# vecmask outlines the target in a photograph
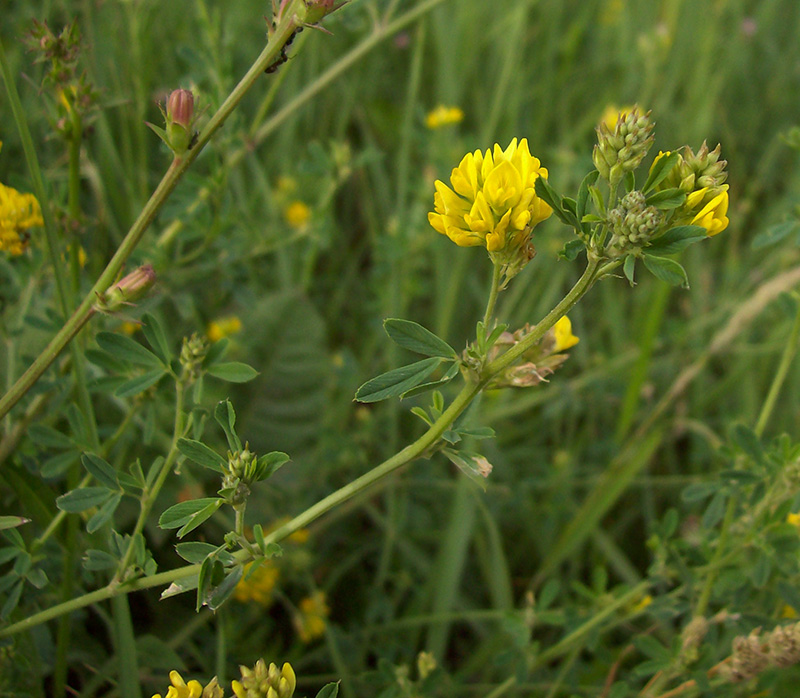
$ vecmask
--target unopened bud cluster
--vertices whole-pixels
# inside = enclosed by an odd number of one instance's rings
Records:
[[[643,115],[636,107],[628,113],[621,113],[613,131],[604,122],[597,127],[598,143],[593,150],[593,161],[601,176],[615,186],[622,180],[625,174],[637,168],[644,158],[654,139],[653,131],[654,125],[649,118],[649,113]]]
[[[733,642],[733,652],[730,663],[725,672],[730,682],[740,682],[755,676],[771,666],[786,667],[800,663],[800,622],[791,625],[778,627],[761,637],[759,628],[753,631],[748,635],[736,637]]]
[[[232,688],[237,698],[292,698],[296,685],[296,679],[295,674],[290,664],[284,663],[283,667],[279,670],[276,664],[270,663],[268,668],[263,659],[259,659],[253,669],[240,665],[241,681],[232,681]]]
[[[618,207],[610,211],[608,215],[609,222],[613,235],[608,246],[608,252],[613,256],[619,256],[625,254],[633,248],[645,246],[664,221],[664,215],[653,206],[646,206],[645,195],[641,192],[635,189],[622,198]]]
[[[209,345],[207,340],[195,333],[190,337],[184,339],[180,355],[180,363],[183,370],[182,377],[183,381],[188,384],[195,382],[202,372],[202,365],[208,351]]]
[[[705,140],[696,155],[689,146],[684,146],[680,151],[680,158],[677,164],[672,170],[660,188],[674,187],[682,189],[687,195],[700,189],[720,187],[727,179],[725,168],[728,162],[720,159],[722,147],[718,144],[714,150],[710,151]]]

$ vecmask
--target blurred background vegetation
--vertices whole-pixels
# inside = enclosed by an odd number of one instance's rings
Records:
[[[345,696],[412,696],[399,669],[427,649],[442,669],[423,695],[595,695],[632,634],[658,621],[644,617],[601,636],[589,633],[569,658],[528,671],[536,647],[547,649],[608,603],[608,589],[644,579],[654,556],[646,543],[667,509],[678,506],[683,527],[691,526],[703,509],[680,501],[680,491],[726,465],[718,451],[733,423],[754,425],[793,321],[793,300],[782,296],[745,321],[710,355],[712,341],[762,284],[800,263],[794,237],[765,245],[794,219],[799,191],[797,156],[782,137],[800,122],[800,4],[791,0],[445,0],[441,2],[355,0],[324,22],[333,35],[306,29],[293,43],[289,61],[254,90],[182,182],[132,260],[155,265],[158,291],[130,317],[153,311],[169,323],[174,341],[233,315],[241,321],[230,355],[258,369],[259,378],[232,391],[241,433],[257,451],[286,450],[294,460],[252,500],[247,521],[267,524],[300,511],[385,458],[420,433],[421,424],[402,403],[359,406],[351,397],[363,381],[408,359],[382,333],[383,317],[413,318],[461,349],[483,310],[491,270],[481,249],[459,249],[427,225],[435,178],[446,179],[465,152],[525,136],[559,191],[572,196],[591,163],[594,128],[608,107],[640,104],[657,123],[654,151],[720,143],[730,172],[730,228],[684,255],[692,289],[671,289],[648,275],[632,290],[624,280],[603,282],[570,315],[580,343],[551,382],[530,391],[489,393],[469,416],[496,429],[497,439],[479,444],[495,469],[483,494],[440,457],[415,463],[383,485],[312,526],[309,540],[287,557],[268,604],[232,602],[215,617],[184,596],[159,602],[155,593],[131,596],[146,690],[162,690],[169,668],[204,677],[264,657],[292,661],[303,692],[340,677]],[[83,222],[77,234],[87,254],[86,288],[102,269],[169,163],[168,153],[142,122],[160,122],[157,104],[173,87],[190,87],[211,114],[265,44],[264,1],[30,0],[5,7],[0,28],[55,200],[66,186],[65,157],[51,133],[55,105],[37,90],[39,71],[21,41],[35,17],[56,29],[76,18],[84,39],[83,67],[102,95],[81,155]],[[569,233],[553,218],[534,231],[538,256],[501,296],[498,315],[514,327],[536,322],[577,278],[582,263],[556,259]],[[71,681],[83,696],[114,688],[103,679],[114,672],[103,609],[76,614]],[[29,316],[43,318],[54,305],[42,245],[35,240],[26,259],[0,259],[3,323],[15,322],[14,300],[31,277],[37,280]],[[119,462],[163,453],[171,401],[143,397],[133,426],[115,450]],[[30,191],[18,134],[4,95],[0,97],[0,181]],[[800,393],[800,369],[793,367],[766,434],[796,433]],[[322,638],[304,638],[292,621],[300,600],[322,590],[328,599]],[[52,658],[53,638],[45,626],[25,639],[35,649],[23,667],[34,696]],[[201,473],[187,469],[165,491],[157,511],[207,486]],[[20,477],[29,479],[49,453],[28,441],[11,460]],[[146,533],[161,570],[179,565],[170,536],[154,527]],[[102,434],[113,433],[130,404],[98,393]],[[40,349],[47,335],[32,325],[24,331],[17,371]],[[432,129],[425,118],[438,104],[460,108],[464,119]],[[18,512],[19,491],[5,481],[1,508]],[[63,475],[45,478],[43,500],[64,491]],[[699,369],[657,409],[678,376],[695,364]],[[46,589],[28,600],[27,610],[53,603]],[[609,494],[608,468],[623,468],[619,487]],[[208,402],[225,397],[224,386],[209,384]],[[59,427],[59,405],[52,405],[43,420]],[[120,318],[106,317],[97,326],[120,329]],[[223,448],[223,435],[208,428],[207,439]],[[514,675],[515,687],[491,693]],[[133,509],[116,521],[124,531]]]

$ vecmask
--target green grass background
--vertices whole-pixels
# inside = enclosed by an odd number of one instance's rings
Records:
[[[192,675],[207,676],[262,657],[292,661],[307,694],[327,679],[341,678],[344,696],[379,696],[381,681],[368,676],[382,661],[411,665],[418,650],[431,650],[450,675],[443,695],[595,695],[632,628],[586,638],[579,652],[524,676],[526,630],[511,610],[525,605],[528,592],[552,596],[552,613],[536,626],[535,640],[547,649],[607,601],[604,586],[641,581],[651,560],[646,538],[686,484],[706,479],[725,464],[716,451],[732,423],[754,425],[791,326],[793,306],[785,297],[769,304],[705,361],[712,340],[762,283],[799,264],[795,241],[754,249],[752,240],[792,214],[800,191],[796,154],[780,137],[800,121],[800,5],[792,0],[616,0],[444,0],[362,54],[326,86],[318,81],[378,31],[389,9],[397,18],[423,3],[360,0],[325,20],[331,35],[308,29],[296,39],[289,62],[251,93],[178,189],[134,256],[157,267],[158,289],[146,306],[169,321],[175,341],[222,315],[237,314],[245,324],[231,355],[256,367],[261,376],[232,393],[243,435],[258,450],[286,450],[294,459],[275,484],[261,489],[249,513],[255,523],[293,514],[387,457],[422,431],[404,403],[361,406],[351,401],[358,384],[411,358],[392,346],[380,328],[383,317],[413,318],[461,349],[470,338],[484,305],[491,269],[482,250],[458,248],[427,225],[435,178],[445,179],[466,151],[525,136],[558,190],[572,195],[590,166],[595,126],[606,106],[640,103],[657,122],[655,150],[720,142],[730,172],[730,227],[684,255],[692,289],[674,290],[645,275],[633,290],[622,280],[601,283],[570,316],[580,341],[552,382],[530,391],[487,393],[468,418],[497,430],[496,440],[479,444],[495,467],[485,494],[465,482],[442,457],[415,463],[381,487],[312,526],[310,585],[325,589],[332,610],[327,637],[309,648],[299,644],[283,610],[232,605],[217,619],[193,615],[193,602],[141,594],[132,598],[137,633],[170,643]],[[175,86],[193,87],[210,115],[264,45],[267,7],[257,1],[32,1],[10,5],[0,27],[55,199],[66,188],[65,163],[58,141],[48,138],[47,100],[35,87],[38,71],[19,41],[34,16],[55,29],[76,16],[86,41],[85,71],[101,90],[101,105],[85,143],[82,169],[87,287],[126,231],[169,162],[164,148],[142,122],[160,120],[155,102]],[[556,260],[569,232],[551,219],[534,231],[538,256],[500,297],[498,316],[515,327],[540,319],[579,276],[581,264]],[[0,99],[0,180],[29,190],[19,138],[4,95]],[[800,375],[794,366],[766,434],[796,433]],[[301,235],[287,227],[277,181],[292,176],[313,216]],[[463,123],[434,131],[425,128],[424,115],[439,103],[463,108]],[[649,415],[682,371],[702,359],[702,369],[654,420]],[[81,686],[98,686],[81,662],[94,666],[104,651],[91,642],[72,651]],[[153,527],[148,533],[163,569],[179,564],[168,536]],[[163,689],[167,668],[144,653],[146,690]],[[134,428],[119,458],[158,454],[159,439],[143,447]],[[126,406],[98,397],[109,430],[121,419]],[[41,314],[52,303],[44,274],[34,309]],[[219,627],[225,629],[225,658],[210,666]],[[519,671],[521,679],[504,693],[490,692]],[[31,335],[27,356],[41,346],[43,335]],[[253,146],[253,135],[265,122],[270,133]],[[153,418],[169,429],[166,405]],[[6,296],[2,311],[10,319],[14,301]],[[223,388],[210,385],[210,399],[224,397]],[[182,484],[167,489],[162,510]],[[3,264],[5,277],[14,278],[13,261]],[[208,439],[221,445],[223,436],[210,428]],[[165,236],[177,218],[183,227]]]

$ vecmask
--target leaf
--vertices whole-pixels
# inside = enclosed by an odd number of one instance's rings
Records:
[[[206,604],[211,611],[217,611],[234,592],[236,587],[242,576],[242,565],[237,565],[224,579],[220,584],[215,587],[211,594],[206,597]]]
[[[206,369],[208,374],[225,381],[233,383],[247,383],[255,378],[260,374],[254,368],[243,362],[224,362],[212,364]]]
[[[792,220],[775,224],[769,227],[764,231],[755,236],[751,244],[752,249],[756,250],[776,244],[780,242],[794,233],[800,233],[800,221]]]
[[[31,521],[31,519],[19,516],[0,516],[0,530],[12,528],[15,528]]]
[[[427,377],[431,375],[441,362],[442,358],[432,357],[382,374],[368,381],[359,388],[355,396],[356,400],[367,403],[380,401],[392,397],[396,397],[424,382]]]
[[[444,375],[440,379],[433,381],[424,383],[404,392],[400,396],[401,399],[405,399],[434,389],[449,383],[458,373],[459,369],[459,364],[454,362]]]
[[[158,382],[164,376],[166,372],[164,368],[158,368],[124,382],[114,391],[114,395],[118,397],[128,397],[143,392]]]
[[[68,513],[78,513],[99,505],[106,501],[112,495],[106,487],[86,487],[76,489],[58,497],[56,500],[56,504],[59,509]]]
[[[81,462],[89,473],[101,484],[111,490],[119,490],[119,481],[116,473],[113,467],[106,461],[98,455],[91,453],[84,453],[81,458]]]
[[[133,364],[153,368],[164,368],[162,361],[154,354],[133,339],[120,334],[108,332],[100,332],[96,337],[97,342],[102,350],[113,356],[127,361]]]
[[[689,288],[688,278],[684,268],[677,261],[667,258],[647,254],[643,256],[645,267],[655,276],[661,280],[673,285],[685,288]]]
[[[230,400],[226,400],[218,403],[215,409],[214,415],[216,420],[224,430],[231,451],[240,451],[242,447],[241,442],[234,428],[236,421],[236,414]]]
[[[485,491],[487,478],[491,470],[491,466],[486,459],[479,454],[466,451],[456,451],[445,447],[441,452],[466,475],[477,484]]]
[[[142,316],[142,330],[146,339],[154,351],[165,365],[170,362],[172,356],[167,338],[164,330],[159,320],[153,314],[147,313]]]
[[[631,286],[635,285],[634,276],[636,260],[635,255],[628,255],[625,260],[623,267],[623,271],[625,276],[628,280]]]
[[[202,524],[216,512],[225,500],[217,498],[213,500],[205,507],[191,516],[188,522],[181,528],[177,531],[177,537],[181,538]]]
[[[62,450],[67,449],[74,449],[76,445],[75,441],[63,433],[45,425],[35,424],[30,426],[28,432],[31,439],[37,446],[40,446]]]
[[[196,589],[198,586],[198,575],[192,575],[181,579],[179,579],[171,583],[169,587],[162,592],[160,596],[161,600],[174,596]]]
[[[681,499],[685,502],[690,503],[703,500],[715,493],[719,490],[719,485],[715,482],[702,482],[698,483],[694,483],[686,487],[681,494]]]
[[[338,694],[339,686],[338,682],[336,683],[330,683],[325,686],[317,693],[316,698],[337,698]]]
[[[697,242],[704,240],[708,237],[707,231],[702,226],[687,225],[682,226],[678,226],[669,230],[662,235],[652,241],[648,249],[656,252],[660,255],[665,255],[677,253]]]
[[[759,438],[753,430],[743,424],[737,424],[731,429],[730,436],[734,443],[756,463],[760,465],[764,465],[764,452]]]
[[[686,198],[685,192],[679,188],[670,188],[654,193],[646,197],[646,205],[655,207],[660,210],[669,210],[677,208],[685,202]]]
[[[576,215],[579,220],[582,220],[586,212],[588,201],[590,197],[590,189],[596,182],[599,176],[599,171],[593,170],[585,176],[580,185],[577,200],[576,211]]]
[[[215,451],[202,442],[185,438],[180,438],[177,443],[178,450],[186,457],[197,464],[223,474],[227,472],[228,461]]]
[[[88,549],[83,559],[83,566],[86,570],[93,571],[99,571],[115,569],[119,563],[119,560],[107,552],[95,549]]]
[[[176,553],[183,559],[192,564],[200,564],[209,555],[213,554],[217,556],[224,565],[230,565],[234,563],[235,559],[232,554],[221,548],[205,542],[195,541],[178,543],[175,547]]]
[[[641,191],[646,194],[653,189],[667,177],[678,162],[680,155],[676,150],[666,155],[659,157],[653,164]]]
[[[111,495],[108,499],[91,518],[87,523],[86,529],[88,533],[92,533],[100,528],[111,519],[122,498],[122,493],[118,492]]]
[[[455,430],[463,436],[480,440],[490,438],[494,438],[496,434],[494,429],[490,427],[477,427],[465,428],[459,427]]]
[[[269,478],[276,472],[286,463],[290,461],[290,457],[286,453],[275,451],[259,457],[259,470],[264,469],[264,470],[259,479],[262,480]]]
[[[549,184],[548,179],[540,176],[536,178],[535,187],[535,191],[536,195],[551,207],[555,215],[566,225],[573,227],[573,220],[563,211],[562,204],[562,199]]]
[[[582,252],[585,247],[584,243],[579,239],[572,239],[566,243],[562,249],[558,254],[558,256],[567,261],[573,261]]]
[[[712,528],[723,519],[727,497],[726,493],[722,491],[717,491],[705,511],[701,520],[702,526],[707,529]]]
[[[213,498],[203,498],[179,503],[170,507],[161,514],[158,524],[160,528],[167,529],[179,528],[185,525],[195,516],[205,508],[213,503],[217,503],[217,509],[224,501],[215,497]]]
[[[389,318],[384,321],[384,329],[389,337],[398,345],[413,352],[427,356],[457,359],[456,351],[446,342],[416,322],[395,318]]]

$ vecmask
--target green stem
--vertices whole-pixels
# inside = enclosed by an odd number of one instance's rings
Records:
[[[483,319],[483,324],[485,331],[489,332],[489,323],[492,318],[498,295],[499,289],[502,265],[501,265],[493,261],[493,272],[489,297]]]
[[[368,472],[319,501],[265,537],[266,543],[279,542],[355,496],[398,469],[428,452],[494,376],[512,363],[522,353],[539,340],[550,327],[573,307],[599,277],[597,273],[600,260],[592,257],[583,274],[561,302],[516,346],[487,366],[480,381],[465,384],[449,406],[422,436]],[[15,634],[74,610],[117,595],[172,583],[199,573],[200,565],[196,564],[120,584],[117,578],[103,588],[42,611],[0,630],[0,638]],[[243,562],[250,556],[245,549],[234,554],[238,561]],[[169,470],[165,467],[159,475],[161,480]],[[525,347],[520,351],[516,351],[520,346]]]
[[[127,596],[122,595],[112,598],[112,605],[115,633],[115,648],[119,670],[119,687],[122,698],[141,698],[141,691],[138,673],[138,656],[129,604]]]
[[[134,553],[136,539],[141,533],[158,495],[179,454],[177,443],[185,431],[184,396],[185,385],[179,378],[176,382],[176,393],[175,416],[172,443],[169,451],[154,482],[142,492],[140,503],[140,511],[132,533],[128,546],[115,575],[109,586],[117,586],[122,583],[129,567]]]
[[[293,0],[263,51],[217,111],[199,135],[195,146],[182,157],[174,159],[161,181],[145,205],[116,252],[92,288],[73,314],[31,366],[17,381],[0,401],[0,420],[12,408],[39,378],[65,347],[91,315],[97,298],[103,295],[120,273],[126,261],[138,244],[164,203],[195,159],[257,80],[263,77],[263,72],[275,59],[286,42],[296,29],[295,13],[302,5],[303,0]],[[0,45],[0,60],[5,66],[4,55]]]

